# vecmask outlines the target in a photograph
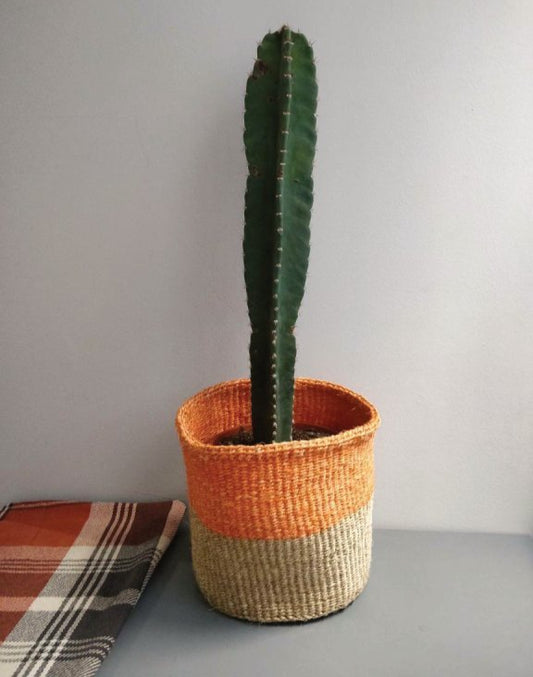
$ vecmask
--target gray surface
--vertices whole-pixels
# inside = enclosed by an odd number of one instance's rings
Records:
[[[210,609],[196,590],[191,569],[187,528],[183,526],[103,666],[98,677],[206,677],[211,674],[220,677],[278,677],[321,676],[462,677],[530,677],[533,673],[532,623],[533,619],[533,543],[527,536],[515,536],[376,530],[371,580],[362,596],[350,607],[339,614],[312,623],[287,626],[261,626],[228,618]]]

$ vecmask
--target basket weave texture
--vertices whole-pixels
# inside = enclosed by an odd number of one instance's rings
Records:
[[[341,386],[323,380],[295,379],[294,422],[297,426],[318,426],[332,431],[332,435],[317,439],[268,444],[220,446],[214,443],[220,435],[242,427],[251,428],[250,381],[246,379],[224,382],[202,391],[185,402],[177,413],[176,426],[184,454],[189,492],[193,565],[198,586],[210,604],[226,614],[259,622],[303,621],[329,614],[346,606],[356,598],[367,582],[370,567],[372,536],[372,503],[374,486],[373,439],[380,420],[376,409],[362,397]]]

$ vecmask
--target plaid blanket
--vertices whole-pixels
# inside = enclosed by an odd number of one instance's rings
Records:
[[[109,652],[122,626],[142,592],[162,555],[175,534],[186,507],[178,500],[154,503],[106,503],[38,502],[13,504],[0,510],[0,676],[35,677],[83,677],[94,675]]]

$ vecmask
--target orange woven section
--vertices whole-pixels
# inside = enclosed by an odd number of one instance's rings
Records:
[[[372,497],[374,485],[373,464],[373,439],[380,417],[374,407],[360,396],[341,386],[311,379],[296,379],[294,418],[296,425],[316,425],[335,431],[334,435],[319,439],[251,446],[217,446],[212,443],[218,435],[239,426],[251,426],[249,379],[242,379],[223,383],[203,391],[187,401],[178,411],[176,424],[184,452],[191,506],[202,523],[211,530],[230,537],[257,539],[285,539],[312,535],[330,527],[367,504]]]

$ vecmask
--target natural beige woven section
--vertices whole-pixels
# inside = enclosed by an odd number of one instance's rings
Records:
[[[208,602],[215,608],[231,616],[266,623],[310,620],[340,610],[352,602],[364,588],[368,579],[371,558],[372,536],[372,498],[368,504],[323,532],[309,536],[291,539],[267,540],[243,539],[224,536],[205,527],[192,510],[190,510],[193,564],[197,583]]]

